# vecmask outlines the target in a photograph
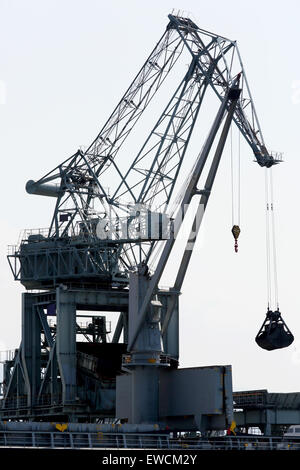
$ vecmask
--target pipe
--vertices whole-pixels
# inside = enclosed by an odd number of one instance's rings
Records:
[[[32,194],[37,195],[52,197],[58,197],[60,193],[60,186],[59,184],[55,184],[37,183],[33,180],[29,180],[26,184],[26,190],[28,194]]]

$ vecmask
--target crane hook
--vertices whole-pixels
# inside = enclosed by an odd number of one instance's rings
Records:
[[[236,253],[238,252],[238,241],[237,241],[241,231],[239,226],[238,225],[234,225],[231,230],[234,238],[235,240],[234,248]]]

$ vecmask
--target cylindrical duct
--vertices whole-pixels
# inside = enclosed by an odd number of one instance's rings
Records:
[[[37,183],[33,180],[29,180],[26,184],[26,189],[27,193],[32,194],[51,197],[58,197],[60,192],[60,185],[58,184]]]

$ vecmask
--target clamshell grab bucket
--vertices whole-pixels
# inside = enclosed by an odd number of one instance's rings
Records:
[[[269,310],[268,310],[265,320],[255,339],[256,343],[262,348],[268,350],[273,350],[287,347],[293,343],[294,339],[293,335],[283,320],[281,314],[278,310],[274,312]]]

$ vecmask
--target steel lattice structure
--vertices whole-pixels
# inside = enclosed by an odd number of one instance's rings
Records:
[[[151,215],[165,214],[174,197],[174,189],[207,89],[211,87],[221,101],[237,76],[241,76],[241,94],[235,111],[233,120],[252,149],[258,163],[262,166],[272,166],[278,156],[271,155],[266,148],[238,48],[236,42],[201,29],[189,18],[169,15],[169,23],[165,32],[113,112],[91,145],[84,151],[79,150],[68,159],[36,182],[31,181],[26,185],[29,192],[57,197],[54,215],[46,238],[53,244],[47,252],[48,262],[54,266],[53,279],[65,279],[69,275],[76,279],[76,272],[81,275],[88,264],[87,275],[95,279],[100,273],[107,282],[127,283],[128,273],[142,263],[148,263],[155,247],[167,236],[162,234],[154,237],[140,227],[141,220],[146,223]],[[126,156],[126,141],[150,103],[169,76],[187,54],[190,62],[188,69],[135,157],[131,159]],[[18,249],[8,257],[16,279],[34,277],[33,261],[28,253],[28,242],[25,250]],[[96,225],[100,222],[104,235],[100,241]],[[58,257],[61,264],[68,266],[60,274]],[[170,220],[165,219],[166,231],[170,230]],[[62,240],[68,240],[67,246],[63,246]],[[138,217],[142,208],[144,218]],[[44,277],[51,277],[51,269]],[[36,274],[41,277],[43,268]],[[124,164],[128,161],[127,170]]]

